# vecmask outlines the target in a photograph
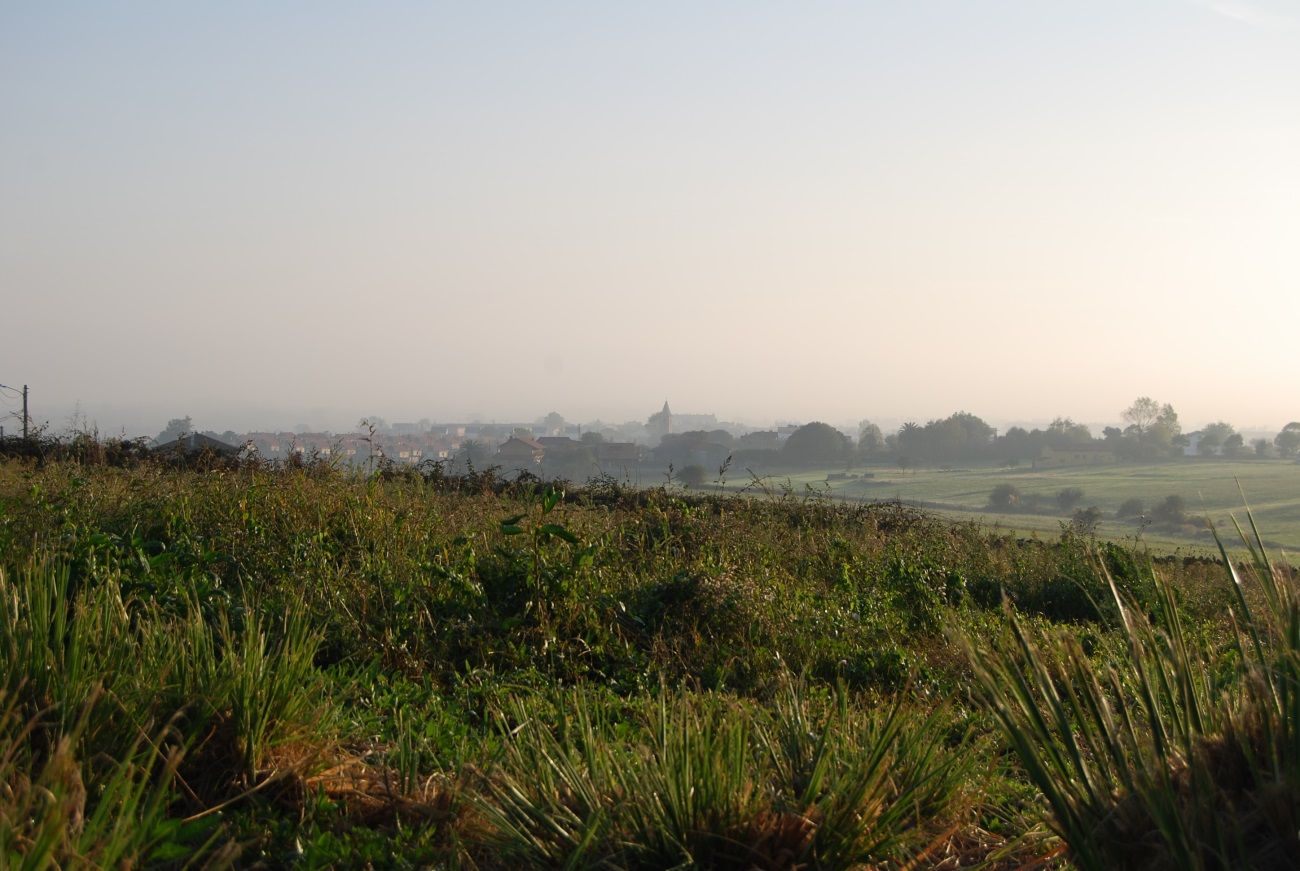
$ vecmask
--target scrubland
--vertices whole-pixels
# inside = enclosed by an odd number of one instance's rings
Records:
[[[319,464],[281,470],[234,464],[183,469],[132,457],[119,463],[5,461],[0,472],[0,863],[8,867],[925,868],[1004,867],[1289,867],[1300,852],[1300,623],[1293,570],[1244,544],[1218,558],[1165,558],[1070,531],[1031,542],[893,504],[848,505],[787,491],[747,497],[629,489],[607,480],[576,488],[430,470],[354,475]]]

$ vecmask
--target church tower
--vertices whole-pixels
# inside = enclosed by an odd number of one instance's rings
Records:
[[[666,399],[663,408],[649,417],[646,424],[647,429],[651,436],[658,440],[662,440],[665,435],[672,433],[672,413]]]

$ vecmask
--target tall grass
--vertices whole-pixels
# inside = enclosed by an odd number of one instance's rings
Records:
[[[1094,565],[1083,536],[1028,543],[938,521],[900,506],[846,507],[786,496],[752,500],[604,486],[566,493],[541,485],[384,473],[357,479],[326,468],[186,470],[145,465],[122,469],[49,462],[42,469],[0,463],[0,730],[2,868],[164,862],[188,849],[225,862],[224,844],[243,844],[246,865],[473,865],[477,867],[964,867],[1005,847],[1021,859],[1042,851],[1029,818],[1042,809],[1084,864],[1184,862],[1217,830],[1197,816],[1217,802],[1242,818],[1284,826],[1294,757],[1294,666],[1283,666],[1293,594],[1281,569],[1243,571],[1239,585],[1204,586],[1209,563],[1169,562],[1157,587],[1127,548],[1107,547]],[[1278,776],[1198,798],[1208,757],[1254,776],[1269,759]],[[972,663],[944,630],[1007,640],[975,659],[991,714],[967,703]],[[1273,855],[1218,844],[1201,864]],[[1027,761],[1016,769],[994,718],[1001,720]],[[1009,619],[998,606],[1002,587],[1021,610]],[[1243,839],[1262,844],[1260,822]]]
[[[211,847],[210,821],[185,823],[170,815],[184,795],[198,811],[287,769],[300,775],[311,756],[301,749],[267,771],[267,761],[277,748],[296,741],[308,748],[330,723],[313,660],[320,639],[298,610],[284,613],[273,635],[266,632],[267,619],[246,607],[236,629],[224,612],[211,625],[196,606],[180,616],[170,616],[152,604],[124,600],[116,576],[76,584],[68,564],[50,557],[12,573],[0,566],[0,845],[5,867],[46,867],[49,863],[115,867],[155,854],[177,857]]]
[[[1104,662],[1091,659],[1071,632],[1042,628],[1013,614],[1007,644],[974,646],[971,659],[981,691],[1048,807],[1046,819],[1066,843],[1073,861],[1083,868],[1293,868],[1300,853],[1300,609],[1295,573],[1269,560],[1256,531],[1254,539],[1241,535],[1251,560],[1240,568],[1219,544],[1235,601],[1231,629],[1219,642],[1186,621],[1176,588],[1158,573],[1154,579],[1158,595],[1149,615],[1111,584],[1125,646],[1123,653]]]
[[[154,748],[166,743],[167,726],[151,739],[139,738],[119,757],[89,764],[74,751],[80,733],[88,723],[90,706],[77,718],[70,732],[60,735],[52,747],[41,749],[32,739],[41,727],[39,721],[23,719],[17,699],[0,693],[0,867],[24,871],[64,867],[123,868],[169,863],[179,866],[201,863],[206,867],[221,867],[231,862],[236,852],[232,844],[223,840],[215,820],[184,820],[171,817],[172,783],[182,755],[178,748],[162,755]]]
[[[764,710],[708,694],[668,693],[639,717],[641,728],[630,733],[605,717],[585,692],[575,691],[559,702],[566,714],[552,724],[518,700],[501,713],[505,755],[488,779],[480,810],[494,826],[493,852],[525,867],[710,868],[854,868],[875,862],[900,861],[919,850],[937,821],[958,815],[964,771],[959,750],[945,745],[945,724],[932,715],[916,718],[899,703],[867,711],[840,696],[836,702],[811,701],[793,681],[775,708]]]

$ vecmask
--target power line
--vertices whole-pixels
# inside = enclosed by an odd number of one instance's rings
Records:
[[[20,394],[22,398],[22,418],[23,438],[25,441],[28,437],[28,426],[29,422],[28,405],[28,399],[29,389],[27,385],[23,385],[21,392],[16,388],[6,385],[0,384],[0,388],[12,391],[16,394]]]

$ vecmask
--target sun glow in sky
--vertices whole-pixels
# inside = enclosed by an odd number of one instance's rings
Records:
[[[60,424],[76,405],[105,427],[155,433],[167,418],[190,413],[202,428],[351,424],[363,413],[398,419],[530,419],[555,408],[571,420],[643,418],[663,402],[732,419],[926,419],[964,408],[994,421],[1073,418],[1109,422],[1139,393],[1175,404],[1185,421],[1277,426],[1300,413],[1300,2],[930,2],[909,3],[195,4],[7,4],[0,23],[0,383],[31,383],[37,416]]]

